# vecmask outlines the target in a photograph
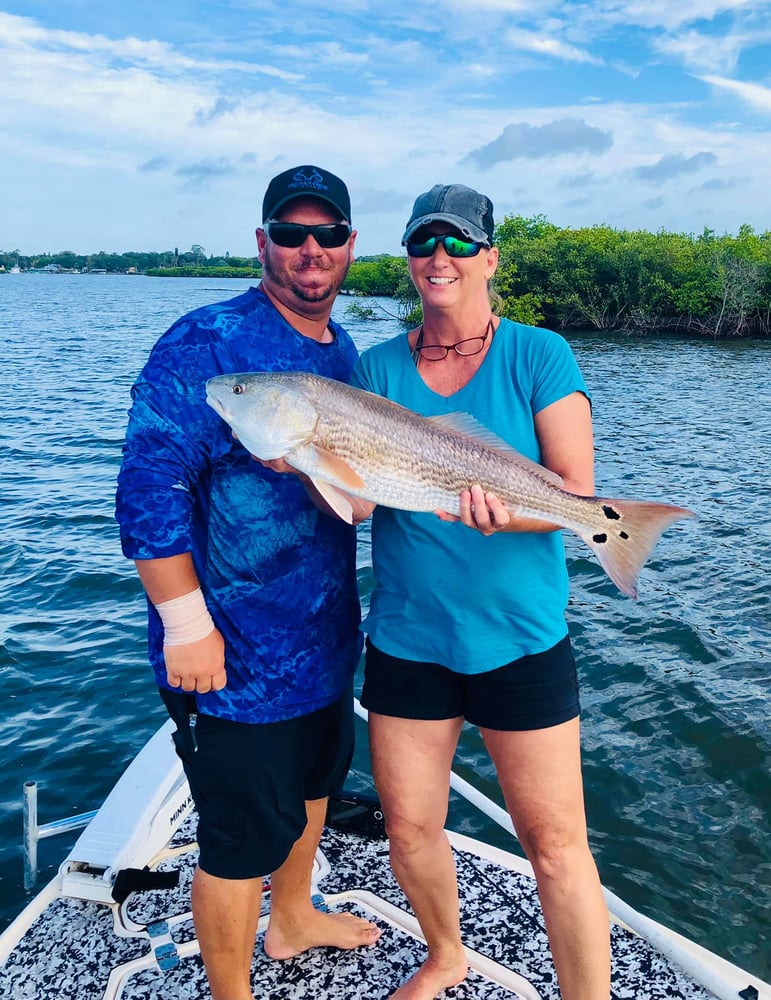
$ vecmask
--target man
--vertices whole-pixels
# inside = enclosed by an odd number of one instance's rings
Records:
[[[341,784],[350,763],[353,739],[351,683],[360,653],[354,528],[318,510],[298,476],[282,474],[253,460],[205,400],[205,381],[219,373],[293,369],[313,371],[347,381],[357,356],[347,333],[330,319],[333,303],[352,261],[355,240],[346,185],[332,173],[310,165],[282,172],[270,182],[263,201],[263,226],[255,231],[264,274],[260,285],[231,300],[199,309],[180,319],[159,339],[135,385],[115,505],[124,554],[135,561],[148,598],[150,658],[162,698],[178,728],[174,736],[198,811],[200,856],[192,887],[194,920],[213,1000],[251,1000],[250,970],[261,903],[262,877],[271,873],[272,902],[264,949],[271,958],[286,958],[317,945],[351,948],[375,942],[378,928],[349,914],[325,914],[312,908],[309,881],[330,791]]]

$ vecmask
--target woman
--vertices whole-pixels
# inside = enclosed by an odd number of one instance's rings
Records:
[[[428,945],[428,960],[393,996],[399,1000],[427,1000],[466,978],[467,964],[461,942],[457,885],[450,845],[443,831],[448,805],[450,767],[464,719],[478,727],[494,763],[509,812],[535,874],[563,1000],[606,1000],[610,990],[609,921],[597,873],[588,845],[581,778],[577,681],[564,614],[569,591],[562,540],[555,526],[519,516],[477,485],[461,495],[461,516],[418,514],[377,507],[372,527],[375,584],[369,619],[363,704],[368,708],[373,771],[387,821],[393,870],[417,916]],[[463,185],[436,186],[417,199],[404,235],[411,276],[423,304],[422,326],[367,351],[360,360],[353,382],[428,416],[467,413],[514,448],[559,474],[570,492],[593,495],[593,451],[590,406],[584,382],[566,342],[553,332],[519,325],[493,315],[487,289],[497,267],[492,202]]]

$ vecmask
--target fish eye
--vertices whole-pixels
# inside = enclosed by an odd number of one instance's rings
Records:
[[[244,393],[244,388],[243,384],[238,383],[233,386],[232,390],[233,394],[238,395]]]

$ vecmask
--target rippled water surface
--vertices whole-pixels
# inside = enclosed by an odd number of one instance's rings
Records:
[[[643,573],[638,603],[621,597],[577,538],[566,538],[573,584],[569,618],[581,672],[587,804],[592,841],[604,883],[633,905],[766,978],[771,975],[769,948],[771,813],[769,694],[771,666],[771,345],[585,337],[570,338],[594,399],[598,490],[607,495],[669,500],[693,508],[700,519],[669,528]],[[133,568],[122,556],[111,511],[131,383],[158,335],[178,316],[191,308],[238,294],[247,282],[139,276],[0,276],[0,676],[3,698],[0,726],[0,927],[23,906],[21,846],[21,784],[29,778],[40,782],[40,822],[96,808],[131,757],[164,719],[145,659],[143,599]],[[459,772],[499,801],[493,772],[474,729],[465,730],[457,760]],[[509,837],[462,802],[452,802],[453,825],[506,847]],[[397,322],[345,320],[347,300],[341,297],[335,311],[361,347],[399,331]],[[69,846],[65,836],[40,843],[41,875],[50,877]],[[371,585],[367,529],[361,534],[360,577],[365,604]],[[366,784],[368,763],[362,727],[352,782]]]

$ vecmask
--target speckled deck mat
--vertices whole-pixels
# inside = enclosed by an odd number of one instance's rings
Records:
[[[0,1000],[101,1000],[110,984],[114,1000],[206,1000],[208,989],[189,914],[190,884],[197,853],[192,840],[193,822],[189,819],[172,841],[173,852],[159,867],[181,871],[177,889],[136,893],[122,906],[117,934],[112,909],[75,900],[55,900],[29,930],[0,973]],[[384,933],[375,947],[349,952],[320,948],[283,963],[270,960],[263,953],[259,934],[253,965],[253,987],[256,1000],[380,1000],[387,997],[422,963],[426,948],[420,940],[352,900],[330,900],[332,909],[348,910],[378,921]],[[462,930],[467,946],[525,977],[545,1000],[560,1000],[533,880],[463,851],[455,851],[462,899]],[[613,1000],[714,1000],[713,995],[695,984],[639,938],[621,928],[613,928]],[[331,868],[322,878],[318,888],[327,896],[363,889],[408,912],[407,903],[389,869],[387,843],[326,830],[321,847]],[[510,1000],[518,995],[472,971],[466,982],[442,994],[449,1000]],[[161,972],[153,954],[153,948],[170,969]],[[150,924],[156,934],[151,943],[142,931]]]

